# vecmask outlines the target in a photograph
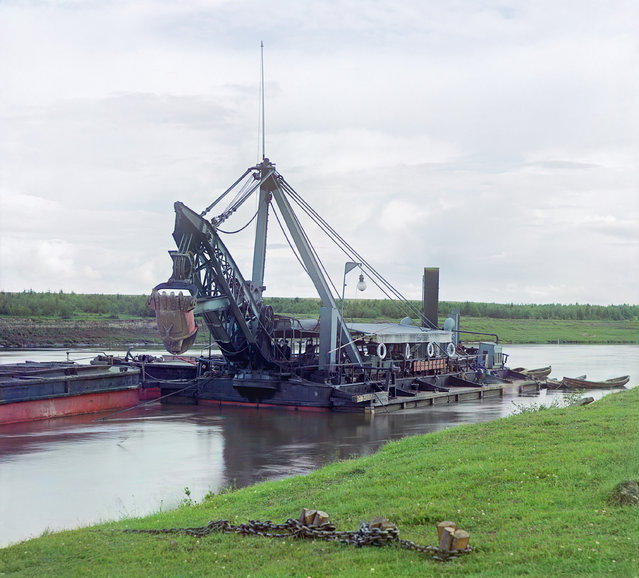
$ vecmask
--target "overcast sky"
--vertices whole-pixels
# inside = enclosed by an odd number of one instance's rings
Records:
[[[221,0],[23,1],[0,1],[0,289],[100,293],[145,293],[170,276],[174,200],[201,211],[258,159],[260,40],[265,42],[266,106],[266,152],[285,179],[395,286],[409,298],[420,298],[423,266],[440,266],[440,299],[526,303],[639,303],[639,1],[338,0],[272,1]],[[267,296],[312,296],[315,292],[270,219],[273,242],[267,255]],[[341,291],[344,259],[311,230],[335,282]],[[228,244],[249,279],[251,242],[247,235],[228,238]],[[253,203],[225,228],[240,228],[255,210]],[[354,297],[357,273],[349,275],[347,296]],[[361,297],[379,296],[371,289]]]

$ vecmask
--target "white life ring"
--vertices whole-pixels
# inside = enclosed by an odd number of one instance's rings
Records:
[[[386,357],[387,351],[386,345],[383,343],[379,343],[376,352],[378,357],[382,360]]]
[[[456,349],[454,344],[452,342],[448,344],[447,349],[447,354],[450,358],[451,357],[455,354]]]
[[[429,358],[430,358],[434,357],[435,351],[434,344],[431,342],[429,342],[427,348],[427,354]]]
[[[404,355],[405,359],[409,359],[410,357],[411,351],[410,344],[406,343],[405,346],[405,351]]]

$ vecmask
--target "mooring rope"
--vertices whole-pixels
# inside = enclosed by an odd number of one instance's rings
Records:
[[[110,413],[103,417],[97,418],[92,421],[104,421],[116,415],[132,410],[144,407],[153,403],[155,403],[164,399],[182,392],[194,387],[196,387],[196,384],[191,384],[181,389],[160,397],[145,401],[130,407]]]

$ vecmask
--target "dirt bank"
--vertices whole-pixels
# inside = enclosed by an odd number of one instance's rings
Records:
[[[161,344],[154,318],[127,320],[108,319],[100,320],[81,320],[34,319],[9,317],[0,317],[0,347],[19,347],[26,348],[49,347],[86,346],[90,347],[144,345]]]

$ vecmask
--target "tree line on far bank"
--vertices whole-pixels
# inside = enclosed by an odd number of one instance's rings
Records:
[[[96,316],[116,318],[123,317],[154,317],[154,311],[148,308],[146,304],[148,296],[140,295],[124,295],[82,294],[58,292],[35,292],[30,290],[19,293],[0,292],[0,315],[5,315],[17,317],[55,317],[65,319]]]
[[[82,294],[58,292],[35,292],[30,290],[18,293],[0,292],[0,315],[19,317],[85,318],[94,316],[111,318],[154,317],[154,312],[146,306],[147,295],[126,295]],[[440,316],[445,316],[454,308],[459,309],[462,316],[513,319],[607,320],[616,321],[639,319],[639,305],[611,305],[605,306],[585,304],[507,304],[472,302],[456,302],[442,301],[439,305]],[[398,320],[408,314],[417,317],[414,313],[407,312],[404,306],[394,301],[382,300],[358,299],[345,301],[344,316],[348,318]],[[319,317],[320,300],[316,298],[288,298],[272,297],[265,299],[265,303],[272,306],[275,313],[299,316]],[[410,301],[415,310],[421,310],[421,301]]]

